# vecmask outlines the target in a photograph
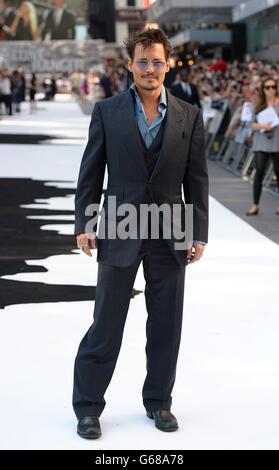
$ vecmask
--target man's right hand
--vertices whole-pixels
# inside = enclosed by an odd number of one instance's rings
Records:
[[[97,247],[96,237],[95,233],[81,233],[76,236],[77,247],[88,256],[92,257],[92,255],[90,251],[90,249],[96,249]]]

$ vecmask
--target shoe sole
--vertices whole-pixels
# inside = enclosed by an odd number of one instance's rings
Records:
[[[101,437],[102,433],[98,434],[100,435],[92,436],[81,433],[78,430],[77,433],[80,437],[87,439],[90,439],[88,440],[92,439],[95,440],[93,439],[97,439]]]
[[[164,428],[166,429],[161,428],[156,425],[156,424],[155,422],[155,427],[160,430],[164,432],[172,432],[177,430],[179,429],[178,425],[177,427]],[[154,418],[152,414],[152,413],[147,412],[146,414],[150,419],[154,420]]]
[[[165,428],[165,429],[158,427],[155,423],[155,427],[161,431],[166,432],[172,432],[178,430],[178,427],[172,428]]]

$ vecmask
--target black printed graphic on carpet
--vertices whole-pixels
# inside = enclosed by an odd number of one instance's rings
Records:
[[[61,140],[59,141],[65,140],[65,136],[50,135],[40,134],[14,134],[6,133],[8,134],[0,133],[0,144],[11,144],[24,145],[22,144],[31,145],[48,144],[52,142],[50,141]],[[67,137],[66,140],[68,141],[75,140],[77,137]],[[64,145],[68,145],[65,142]]]
[[[64,220],[62,216],[75,214],[73,210],[58,210],[38,208],[25,208],[19,206],[34,204],[36,199],[47,199],[55,197],[65,197],[76,192],[73,188],[68,189],[55,187],[55,183],[46,185],[47,181],[40,181],[29,178],[5,178],[0,180],[0,212],[1,216],[0,233],[0,308],[2,309],[9,305],[29,303],[62,302],[89,300],[95,300],[95,286],[67,285],[59,285],[40,282],[26,282],[2,279],[1,276],[23,273],[48,272],[44,265],[43,260],[51,256],[69,254],[78,255],[72,251],[77,249],[74,236],[60,234],[55,228],[47,230],[41,230],[42,225],[74,224],[72,220]],[[25,263],[33,259],[42,260],[41,266]],[[54,219],[40,219],[39,216],[58,216]],[[133,290],[132,298],[141,291]],[[36,216],[36,219],[29,219],[30,216]]]

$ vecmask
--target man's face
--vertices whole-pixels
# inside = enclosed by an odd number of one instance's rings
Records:
[[[166,73],[169,71],[169,60],[167,61],[165,56],[164,45],[157,43],[145,49],[143,48],[142,44],[137,44],[135,50],[134,59],[128,58],[128,70],[133,73],[134,82],[139,89],[148,90],[155,90],[161,87],[164,81]]]
[[[63,6],[64,2],[64,0],[53,0],[53,6],[56,8],[61,8]]]

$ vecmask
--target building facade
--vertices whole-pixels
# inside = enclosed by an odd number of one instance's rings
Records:
[[[215,58],[222,58],[228,60],[240,59],[244,56],[246,49],[245,24],[233,22],[233,8],[240,4],[242,0],[156,0],[151,6],[148,11],[148,19],[152,22],[157,22],[168,35],[176,52],[183,54],[201,55],[204,57]]]
[[[141,29],[146,25],[147,19],[147,9],[150,5],[150,0],[89,0],[89,16],[90,20],[89,35],[94,39],[103,39],[107,42],[113,43],[119,47],[123,46],[123,42],[133,31]]]
[[[116,43],[118,46],[122,46],[124,41],[133,31],[141,29],[145,27],[148,18],[147,15],[147,7],[149,6],[149,2],[145,0],[115,0],[115,17]]]
[[[279,60],[279,0],[246,0],[233,8],[233,20],[235,24],[238,24],[245,21],[247,33],[247,52],[254,58],[259,59],[263,59],[274,62]]]

